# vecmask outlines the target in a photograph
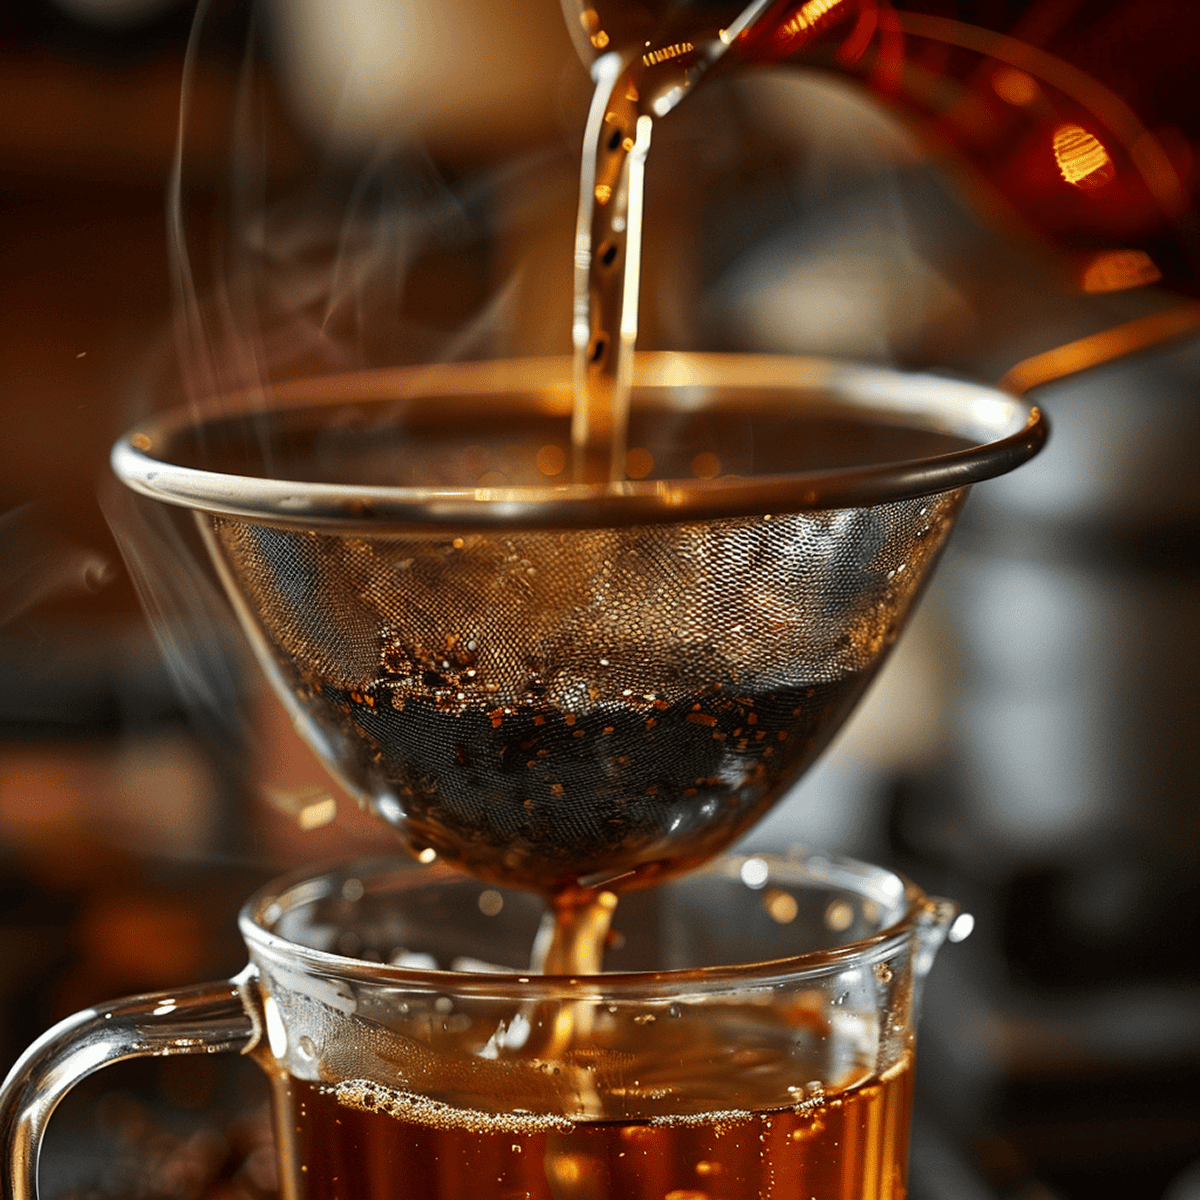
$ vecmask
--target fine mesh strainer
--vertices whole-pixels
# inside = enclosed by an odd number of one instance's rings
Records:
[[[640,480],[610,485],[556,484],[569,453],[569,363],[541,360],[384,372],[285,386],[270,397],[175,415],[133,433],[113,451],[116,472],[139,492],[193,508],[224,583],[264,665],[311,743],[340,780],[417,850],[427,848],[478,876],[549,892],[573,885],[639,886],[694,866],[729,843],[772,804],[835,733],[892,645],[972,483],[1009,469],[1036,452],[1046,433],[1039,411],[1004,393],[955,381],[794,358],[641,356],[628,440]]]

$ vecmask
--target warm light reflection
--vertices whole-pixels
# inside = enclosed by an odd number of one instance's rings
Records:
[[[598,203],[602,205],[606,204],[610,200],[612,193],[612,189],[610,185],[604,184],[598,184],[595,189],[595,197]]]
[[[799,906],[794,896],[787,892],[780,889],[772,889],[763,896],[763,906],[772,919],[779,924],[789,924],[798,916]]]
[[[842,0],[807,0],[796,13],[780,26],[776,35],[779,40],[786,41],[800,33],[813,28],[819,20],[844,1]]]
[[[298,824],[301,830],[307,831],[325,826],[334,820],[337,814],[337,807],[336,800],[330,795],[315,803],[307,805],[301,809],[297,815]]]
[[[1053,148],[1056,161],[1064,179],[1075,186],[1083,188],[1097,187],[1109,181],[1114,173],[1113,162],[1107,150],[1095,136],[1078,125],[1063,125],[1054,133]]]
[[[588,1167],[593,1160],[588,1160],[586,1156],[568,1153],[558,1153],[546,1158],[546,1172],[553,1184],[560,1188],[569,1190],[574,1195],[579,1185],[589,1174]]]
[[[1186,303],[1174,308],[1154,313],[1063,345],[1021,361],[1007,371],[996,384],[1001,389],[1019,395],[1031,389],[1167,341],[1200,329],[1200,304]]]
[[[1181,179],[1180,169],[1164,149],[1157,136],[1151,136],[1132,109],[1119,96],[1071,64],[1028,43],[958,21],[922,13],[888,11],[890,19],[905,36],[955,46],[992,59],[1001,60],[1056,89],[1094,117],[1129,154],[1134,167],[1163,213],[1177,220],[1190,210],[1192,202]],[[1106,181],[1101,177],[1079,186],[1089,187]]]
[[[719,458],[713,453],[705,451],[694,456],[691,462],[691,469],[696,477],[702,479],[714,479],[720,474],[721,466]]]
[[[266,797],[274,808],[294,818],[301,831],[308,831],[322,827],[333,821],[338,813],[336,799],[321,785],[308,784],[291,788],[266,788]]]
[[[610,40],[608,35],[604,30],[600,30],[595,34],[591,35],[590,40],[592,45],[598,49],[603,49],[607,47]]]
[[[654,66],[691,52],[695,49],[694,43],[685,41],[666,46],[643,55],[642,60],[645,66]]]
[[[992,77],[992,88],[1001,99],[1015,107],[1026,106],[1038,97],[1039,91],[1038,83],[1026,72],[1010,67],[1001,67]]]
[[[1090,261],[1084,271],[1081,283],[1083,292],[1096,293],[1114,292],[1147,285],[1162,279],[1162,274],[1148,254],[1143,251],[1131,249],[1101,252]]]
[[[825,913],[825,924],[832,931],[838,933],[845,932],[853,923],[855,915],[852,905],[841,899],[831,902]]]

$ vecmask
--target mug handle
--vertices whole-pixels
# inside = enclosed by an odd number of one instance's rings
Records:
[[[72,1087],[101,1067],[135,1057],[232,1052],[248,1053],[258,1043],[262,1027],[253,981],[258,977],[252,964],[231,980],[142,995],[87,1009],[63,1020],[35,1041],[14,1065],[0,1089],[0,1200],[38,1200],[37,1170],[42,1138],[48,1121],[57,1104]]]

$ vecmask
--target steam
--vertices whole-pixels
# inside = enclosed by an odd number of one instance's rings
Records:
[[[250,726],[241,709],[242,669],[231,648],[240,643],[227,604],[201,566],[195,549],[187,544],[172,513],[115,484],[102,492],[100,504],[135,588],[176,693],[200,730],[234,745],[244,745]]]
[[[242,427],[255,438],[269,470],[288,470],[272,453],[271,392],[292,378],[348,374],[373,368],[490,358],[511,351],[524,292],[539,290],[518,256],[495,251],[552,211],[571,212],[571,195],[559,186],[575,172],[565,144],[525,153],[505,165],[467,172],[451,184],[416,141],[381,137],[373,148],[318,143],[290,120],[264,51],[273,50],[260,10],[217,0],[200,0],[185,60],[177,145],[168,187],[168,245],[173,293],[176,367],[137,399],[140,408],[262,405],[262,420]],[[179,699],[203,738],[232,752],[242,771],[256,760],[267,776],[279,767],[271,761],[272,734],[247,713],[245,642],[186,514],[157,505],[114,485],[100,501]],[[262,777],[264,799],[308,830],[333,820],[337,803],[321,784],[278,784]],[[204,73],[213,71],[214,48],[228,47],[230,14],[236,17],[242,49],[227,105],[215,113]],[[9,591],[26,603],[64,579],[68,561],[55,559],[33,583],[0,580],[0,618],[7,616]],[[439,264],[460,264],[466,284],[459,293],[437,274]],[[5,556],[33,575],[38,560],[16,551]],[[569,285],[569,241],[562,257],[562,275]],[[569,306],[563,305],[563,342],[568,339]],[[69,559],[80,578],[86,563]]]
[[[289,819],[302,833],[320,829],[338,818],[338,803],[314,760],[310,763],[314,780],[294,780],[292,763],[271,746],[278,733],[263,725],[249,712],[258,690],[247,686],[248,655],[243,653],[244,639],[216,582],[204,568],[201,548],[188,537],[191,518],[134,494],[114,482],[101,496],[101,505],[136,590],[174,690],[194,729],[225,773],[224,784],[240,800],[252,786],[264,802]],[[244,844],[231,840],[224,851],[205,854],[211,861],[258,862],[257,851],[246,857]],[[343,822],[341,836],[373,846],[372,835]],[[274,777],[281,771],[287,782]]]
[[[114,566],[107,557],[57,533],[51,526],[37,502],[30,502],[0,515],[0,626],[4,626],[41,604],[70,595],[97,593],[115,578]]]
[[[204,163],[189,161],[214,116],[198,108],[197,79],[207,25],[213,21],[213,0],[201,0],[185,62],[178,142],[169,188],[168,224],[178,351],[184,397],[193,403],[224,397],[269,396],[272,386],[291,378],[417,363],[425,364],[494,356],[508,352],[523,280],[517,267],[498,275],[492,264],[516,224],[533,221],[529,200],[558,171],[567,148],[560,145],[525,155],[515,163],[473,172],[451,186],[416,140],[382,139],[367,152],[335,141],[321,146],[287,115],[277,82],[263,56],[262,10],[255,10],[245,29],[245,50],[222,135],[229,157],[218,182],[204,176]],[[418,273],[436,256],[456,259],[466,280],[458,297],[436,278],[429,298],[419,292],[431,281]],[[564,199],[545,187],[538,203],[549,211]],[[213,212],[198,221],[196,208],[208,206]]]

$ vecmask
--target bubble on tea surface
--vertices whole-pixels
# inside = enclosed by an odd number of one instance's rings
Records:
[[[372,1081],[359,1079],[346,1081],[332,1086],[331,1090],[340,1104],[361,1111],[380,1114],[426,1126],[442,1131],[465,1131],[476,1133],[535,1134],[553,1132],[568,1132],[574,1128],[573,1121],[558,1115],[514,1111],[495,1113],[459,1108],[431,1098],[390,1088]]]
[[[666,1114],[650,1117],[646,1125],[651,1128],[690,1129],[698,1129],[711,1128],[713,1132],[719,1136],[754,1120],[755,1113],[747,1110],[730,1109],[681,1114]]]

